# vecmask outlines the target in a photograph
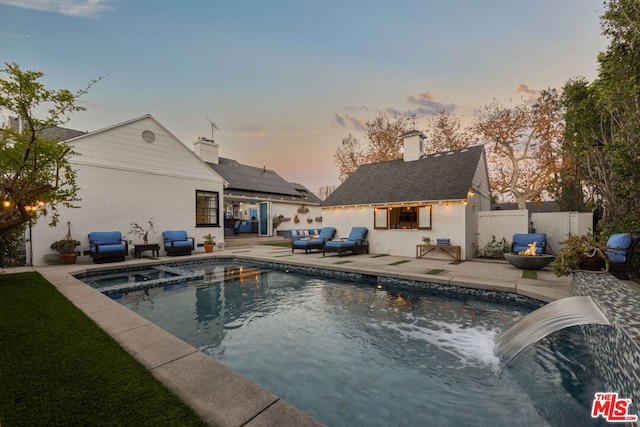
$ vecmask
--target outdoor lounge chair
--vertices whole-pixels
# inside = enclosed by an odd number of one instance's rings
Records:
[[[323,227],[320,232],[317,236],[312,236],[292,239],[292,252],[293,254],[295,249],[304,249],[306,255],[312,249],[322,250],[325,242],[332,239],[335,235],[336,229],[332,227]]]
[[[528,234],[514,234],[512,240],[512,252],[515,253],[525,251],[530,248],[528,245],[536,242],[536,254],[547,254],[546,234],[542,233],[530,233]]]
[[[190,255],[195,246],[193,237],[188,237],[186,231],[180,230],[174,231],[168,230],[163,232],[164,247],[168,256],[186,255]]]
[[[326,252],[337,252],[340,257],[347,252],[352,252],[352,254],[369,253],[368,241],[364,239],[369,231],[366,227],[353,227],[349,235],[346,239],[332,240],[325,242],[323,249],[323,257]]]
[[[95,263],[118,262],[124,261],[126,256],[128,255],[128,242],[122,239],[122,234],[118,231],[113,231],[111,232],[93,232],[89,233],[88,237],[90,244],[90,255]]]
[[[611,274],[620,279],[625,280],[629,279],[629,272],[631,268],[634,253],[640,239],[640,237],[634,237],[628,233],[618,233],[610,236],[607,242],[607,255],[609,259],[609,270]]]

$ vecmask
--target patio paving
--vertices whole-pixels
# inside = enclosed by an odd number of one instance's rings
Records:
[[[265,261],[362,273],[410,280],[425,281],[448,285],[516,293],[548,302],[570,295],[570,277],[557,278],[550,267],[537,271],[537,279],[522,279],[522,272],[504,261],[472,260],[455,264],[446,259],[421,259],[393,256],[360,255],[339,257],[333,254],[309,253],[299,252],[292,254],[289,248],[264,245],[234,247],[216,251],[212,254],[198,253],[190,256],[174,257],[161,257],[155,260],[133,258],[121,263],[102,264],[84,263],[68,266],[60,265],[32,268],[4,269],[7,273],[23,271],[38,271],[167,386],[200,414],[203,419],[212,425],[231,426],[251,425],[310,426],[322,424],[277,397],[230,370],[208,356],[71,276],[88,271],[127,266],[141,266],[163,262],[185,261],[215,257],[240,257]],[[440,270],[439,274],[428,274]]]

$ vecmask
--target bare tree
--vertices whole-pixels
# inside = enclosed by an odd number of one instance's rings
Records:
[[[543,92],[534,105],[525,100],[518,104],[502,105],[497,100],[482,108],[478,113],[474,128],[480,139],[485,144],[491,167],[489,171],[493,190],[499,194],[512,195],[516,199],[519,209],[526,209],[526,201],[539,201],[547,188],[559,174],[562,163],[559,155],[564,129],[558,93],[552,89]]]
[[[365,130],[366,142],[362,143],[351,134],[342,140],[341,144],[334,153],[334,162],[338,167],[341,181],[343,181],[355,171],[360,165],[397,159],[402,157],[402,144],[399,137],[409,130],[408,120],[403,116],[398,116],[391,120],[386,114],[381,114],[374,119],[365,123]]]
[[[428,119],[424,132],[427,142],[426,154],[455,150],[471,146],[477,144],[477,138],[470,128],[463,128],[460,119],[451,111],[442,109]]]
[[[322,200],[326,199],[335,189],[337,187],[329,185],[324,186],[320,187],[316,193],[317,196]]]

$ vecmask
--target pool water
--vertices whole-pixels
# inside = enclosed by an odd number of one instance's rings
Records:
[[[204,279],[134,292],[117,297],[119,302],[329,426],[458,426],[462,425],[493,426],[548,426],[604,425],[602,419],[591,419],[590,408],[595,392],[604,390],[601,381],[593,376],[594,369],[578,330],[568,329],[555,334],[528,349],[502,371],[493,350],[495,336],[530,310],[516,306],[496,304],[480,300],[444,298],[396,291],[378,286],[259,269],[248,266],[217,264],[200,268]]]
[[[85,282],[96,289],[105,289],[115,287],[125,286],[132,283],[138,283],[150,281],[154,281],[179,276],[169,271],[160,270],[156,268],[143,268],[145,269],[124,270],[96,275],[92,274],[85,274],[77,276]]]

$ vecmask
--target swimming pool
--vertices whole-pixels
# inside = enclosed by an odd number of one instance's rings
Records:
[[[473,298],[445,298],[396,290],[387,287],[299,275],[229,262],[192,266],[192,272],[201,279],[115,295],[121,303],[328,425],[599,425],[588,413],[594,392],[603,390],[600,380],[591,376],[593,370],[580,336],[569,330],[533,346],[500,374],[498,360],[493,354],[493,344],[497,333],[531,310],[515,305],[501,305]]]

